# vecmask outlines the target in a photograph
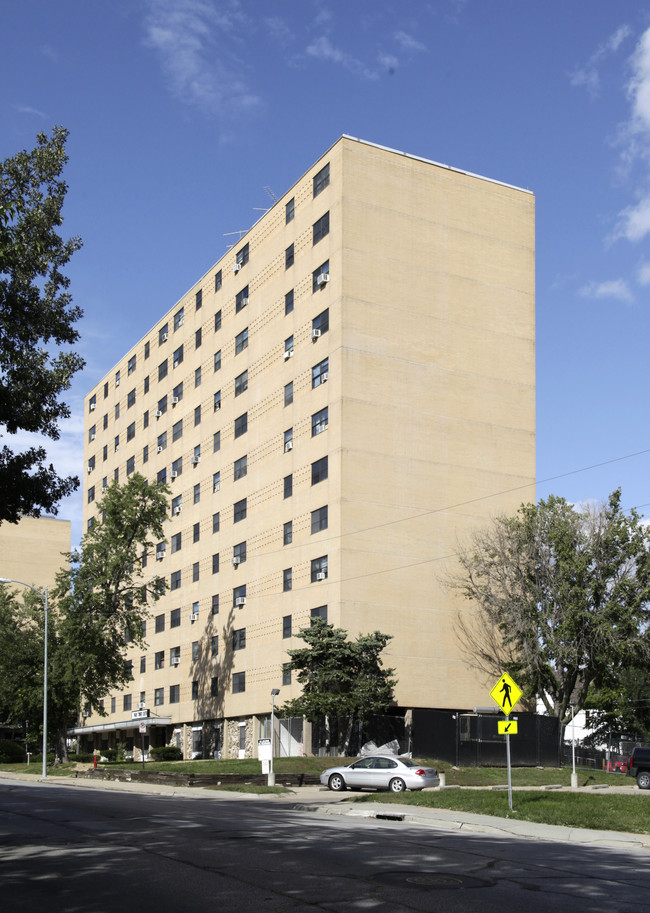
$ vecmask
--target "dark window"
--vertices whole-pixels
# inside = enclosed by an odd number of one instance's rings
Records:
[[[149,375],[147,375],[144,379],[144,383],[143,387],[144,391],[145,394],[149,392]]]
[[[327,555],[311,560],[311,583],[326,579],[328,575],[328,556]]]
[[[283,486],[283,495],[285,499],[291,497],[293,493],[293,488],[292,473],[284,477]]]
[[[178,608],[170,611],[170,628],[180,627],[181,623],[181,612],[180,608]]]
[[[283,570],[283,592],[291,591],[292,587],[292,568],[288,568]]]
[[[214,366],[215,373],[221,369],[222,359],[221,350],[219,350],[214,354],[214,358],[213,362]]]
[[[326,309],[312,320],[312,340],[315,340],[319,336],[325,334],[329,329],[329,309]]]
[[[202,289],[199,289],[195,294],[195,302],[196,310],[200,309],[202,306]]]
[[[161,614],[155,617],[155,632],[158,633],[165,631],[165,614]]]
[[[215,313],[214,324],[214,330],[217,331],[221,329],[222,323],[222,311],[220,310]]]
[[[233,607],[239,607],[243,606],[246,602],[246,584],[233,588]]]
[[[192,690],[191,692],[192,700],[198,700],[199,696],[199,684],[198,680],[193,680],[191,686]]]
[[[285,269],[291,268],[294,264],[294,244],[292,243],[285,251]]]
[[[136,390],[134,389],[129,391],[127,395],[127,408],[130,408],[134,406],[136,401]]]
[[[314,534],[328,528],[328,506],[326,505],[311,512],[311,534]]]
[[[248,370],[246,370],[235,378],[235,384],[234,393],[235,397],[237,397],[248,389]]]
[[[284,639],[290,638],[292,635],[292,618],[291,614],[283,617],[283,622],[282,635]]]
[[[202,370],[200,366],[195,369],[194,384],[195,388],[201,385],[202,375]]]
[[[293,427],[284,431],[284,453],[291,451],[293,448]]]
[[[220,489],[220,471],[218,471],[213,474],[213,493],[217,493]]]
[[[179,589],[181,585],[181,569],[171,573],[170,580],[170,589],[172,590]]]
[[[193,503],[195,504],[200,502],[200,483],[196,483],[193,488]]]
[[[148,453],[149,449],[148,445],[145,445],[143,449],[143,463],[144,463],[148,462]]]
[[[325,287],[329,281],[329,261],[326,261],[313,271],[312,278],[312,287],[313,293]]]
[[[164,704],[164,688],[161,687],[154,690],[154,706],[160,706]]]
[[[245,562],[247,557],[247,545],[246,541],[233,545],[233,565],[241,564]]]
[[[165,664],[165,651],[157,651],[155,654],[155,669],[158,670],[164,668]]]
[[[291,663],[284,663],[282,669],[282,684],[283,686],[291,684]]]
[[[329,233],[329,211],[313,224],[313,244],[316,244]]]
[[[146,673],[146,656],[142,656],[140,659],[140,673],[142,674]]]
[[[285,294],[285,316],[292,312],[294,309],[294,291],[293,289]]]
[[[236,263],[242,266],[249,262],[249,244],[247,243],[236,253]]]
[[[247,514],[247,500],[248,499],[244,498],[234,504],[233,518],[233,522],[238,522],[246,518]]]
[[[175,368],[179,366],[183,361],[184,356],[183,351],[183,344],[174,351],[173,356],[173,367]]]
[[[232,644],[233,650],[240,650],[245,648],[246,644],[246,628],[239,629],[233,630],[232,635]]]
[[[293,356],[294,348],[294,339],[293,334],[285,339],[284,348],[284,357],[285,361],[286,361]]]
[[[171,540],[171,552],[172,554],[180,550],[182,546],[182,534],[183,533],[179,532],[172,535]]]
[[[218,677],[211,677],[211,697],[218,697],[219,693],[218,686]]]
[[[197,348],[201,346],[202,342],[202,330],[203,329],[199,328],[195,331],[195,348]]]
[[[311,480],[311,484],[314,485],[328,478],[328,457],[326,456],[312,463]]]
[[[312,609],[310,614],[312,620],[316,618],[320,618],[325,622],[327,622],[327,605],[323,605]]]
[[[214,394],[213,401],[213,411],[218,411],[221,407],[221,391],[219,390]]]
[[[171,478],[177,477],[181,475],[183,470],[183,460],[181,456],[172,462],[172,468],[171,466],[172,474],[175,473],[175,477],[173,474]]]
[[[171,704],[180,702],[180,685],[176,684],[169,687],[169,703]]]
[[[150,342],[146,340],[144,347],[144,358],[148,360],[150,353]]]
[[[222,270],[220,270],[215,273],[215,289],[214,287],[215,292],[219,291],[222,287]]]
[[[328,407],[325,407],[312,415],[312,436],[315,436],[325,431],[328,426]]]
[[[218,452],[220,449],[220,431],[218,431],[213,434],[213,452]]]
[[[327,381],[329,376],[328,361],[328,357],[312,368],[312,389]]]
[[[219,554],[220,553],[216,553],[212,555],[212,573],[215,574],[219,572],[220,563]]]
[[[285,407],[293,403],[293,380],[284,386],[284,405]]]
[[[235,302],[236,306],[236,313],[239,313],[242,309],[248,305],[249,301],[249,287],[245,286],[241,291],[236,294]]]
[[[196,583],[199,579],[200,571],[200,566],[199,562],[194,562],[192,570],[192,581]]]
[[[247,432],[247,413],[245,413],[235,419],[234,426],[234,438],[237,438]]]
[[[193,543],[200,541],[200,523],[196,522],[193,526]]]
[[[237,459],[234,463],[234,480],[237,480],[243,477],[247,474],[247,454]]]
[[[156,418],[160,418],[162,414],[165,414],[167,410],[167,394],[158,401],[156,413],[160,413],[160,415],[156,414]]]
[[[283,545],[291,544],[292,540],[292,521],[288,521],[284,523],[283,530]]]
[[[132,422],[127,428],[127,442],[131,440],[135,437],[136,428],[135,426],[135,422]]]
[[[201,406],[200,404],[195,407],[194,412],[194,427],[198,426],[201,422]]]
[[[168,363],[166,358],[163,362],[161,362],[158,368],[158,381],[160,381],[166,377],[168,373]]]
[[[173,320],[174,326],[174,331],[176,331],[183,325],[184,321],[184,309],[182,306],[176,313]]]
[[[233,673],[232,680],[232,693],[240,693],[245,692],[245,672],[240,672],[236,673]]]
[[[181,419],[173,425],[172,432],[172,440],[173,442],[181,438],[183,433],[183,420]]]
[[[126,471],[127,477],[135,471],[135,458],[136,457],[132,456],[127,459],[126,467]]]
[[[295,213],[295,199],[291,198],[285,205],[285,224],[286,224],[293,220]]]
[[[127,369],[127,376],[131,375],[135,371],[136,367],[136,355],[134,355],[128,360]]]
[[[148,428],[149,424],[149,412],[150,411],[146,410],[143,415],[143,427],[144,429]]]
[[[129,695],[123,695],[123,711],[130,711],[132,708],[132,697],[129,693]]]
[[[220,512],[214,513],[212,518],[213,522],[212,524],[213,528],[213,533],[219,532],[220,528]]]
[[[235,342],[235,353],[236,355],[242,352],[248,345],[248,328],[246,328],[236,335]]]
[[[200,656],[200,645],[199,641],[194,641],[191,645],[191,657],[193,662],[199,661]]]
[[[211,638],[211,656],[218,656],[218,648],[219,640],[218,635],[213,635]]]
[[[212,597],[212,603],[211,607],[213,615],[219,613],[219,594],[214,594]]]
[[[321,193],[329,184],[330,180],[330,166],[328,162],[313,178],[313,197],[315,197]]]

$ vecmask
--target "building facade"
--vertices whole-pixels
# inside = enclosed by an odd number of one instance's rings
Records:
[[[58,570],[69,567],[68,555],[71,550],[71,521],[47,516],[38,518],[22,517],[16,525],[8,522],[0,524],[0,577],[9,578],[30,584],[41,591],[54,586]]]
[[[141,703],[165,723],[150,730],[157,743],[176,741],[186,754],[250,756],[269,721],[272,688],[281,690],[275,705],[300,693],[287,668],[287,650],[303,644],[295,635],[317,615],[355,635],[376,630],[392,635],[384,662],[396,669],[398,707],[469,708],[486,703],[489,688],[468,665],[456,636],[455,617],[467,608],[440,582],[464,534],[494,514],[514,510],[524,498],[534,499],[535,455],[534,319],[534,197],[530,192],[344,136],[181,298],[86,397],[84,521],[92,521],[103,487],[136,471],[168,482],[172,490],[167,538],[147,560],[169,585],[147,625],[147,649],[132,656],[134,677],[130,691],[105,697],[106,718],[92,714],[83,721],[86,734],[109,745],[119,725],[127,730],[131,712]],[[310,738],[298,723],[284,725],[279,737],[283,753],[310,752]]]

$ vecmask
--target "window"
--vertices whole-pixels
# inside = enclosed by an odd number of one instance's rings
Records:
[[[215,332],[220,330],[222,325],[222,311],[220,310],[215,313],[214,324],[214,328]]]
[[[154,706],[160,706],[164,704],[164,687],[154,689]]]
[[[181,585],[181,569],[171,573],[170,578],[170,589],[173,590],[179,589]]]
[[[283,663],[282,670],[282,684],[283,686],[291,684],[291,663]]]
[[[96,427],[94,424],[89,430],[88,437],[88,441],[91,442],[95,440],[96,434]]]
[[[201,346],[202,342],[202,330],[203,329],[199,328],[195,331],[195,349],[197,349]]]
[[[240,607],[245,604],[246,600],[246,584],[233,588],[233,607]]]
[[[245,648],[246,644],[246,628],[232,630],[232,646],[233,650],[240,650]]]
[[[292,543],[292,521],[286,521],[283,526],[283,545],[287,545]]]
[[[202,413],[201,412],[201,406],[200,404],[194,408],[194,427],[197,427],[201,422]]]
[[[182,546],[182,534],[183,533],[179,532],[172,535],[171,540],[171,552],[172,554],[180,550]]]
[[[135,388],[128,392],[127,397],[127,408],[130,408],[135,405],[136,399],[136,392]]]
[[[285,316],[292,312],[294,309],[294,291],[293,289],[285,294]]]
[[[211,656],[218,656],[218,646],[219,640],[218,635],[213,635],[211,638]]]
[[[287,202],[285,206],[285,224],[287,224],[294,219],[295,211],[295,199],[293,198]]]
[[[149,391],[150,382],[149,379],[149,375],[148,375],[144,378],[143,391],[146,395]]]
[[[195,294],[195,306],[196,310],[199,310],[202,306],[202,289],[199,289]]]
[[[132,707],[132,695],[123,695],[123,711],[131,711]]]
[[[140,674],[142,674],[146,673],[146,656],[142,656],[140,659]]]
[[[233,564],[237,563],[238,564],[244,563],[246,561],[247,553],[247,545],[246,541],[245,541],[233,546],[233,558],[237,561],[233,560]]]
[[[200,645],[199,641],[194,641],[191,645],[191,658],[193,662],[199,661],[200,656]]]
[[[200,523],[196,522],[193,526],[193,543],[200,541]]]
[[[176,331],[183,325],[184,321],[184,309],[185,308],[181,307],[174,316],[173,321],[174,331]]]
[[[201,385],[202,375],[202,370],[200,366],[195,369],[194,380],[194,384],[195,388]]]
[[[135,456],[132,456],[127,459],[126,466],[126,475],[128,476],[135,471]]]
[[[96,400],[97,398],[95,393],[89,400],[89,412],[93,412],[95,410],[96,406]]]
[[[213,493],[217,493],[220,489],[220,471],[218,471],[213,474]]]
[[[183,382],[181,382],[175,386],[172,391],[172,405],[177,404],[173,401],[179,402],[183,399]]]
[[[329,331],[329,309],[326,309],[312,320],[312,338],[314,341],[317,337],[316,331],[318,331],[318,335],[322,335]]]
[[[325,431],[328,426],[328,407],[325,407],[312,415],[312,436],[315,436]]]
[[[321,193],[329,184],[330,180],[330,166],[328,162],[313,178],[313,197],[315,197]]]
[[[242,309],[248,305],[249,301],[249,287],[245,286],[241,291],[236,294],[235,302],[236,308],[236,313],[239,313]]]
[[[179,514],[182,508],[182,494],[179,494],[172,499],[171,503],[171,507],[172,515],[175,515]]]
[[[167,341],[168,335],[168,325],[166,322],[159,330],[158,337],[159,345],[161,345]]]
[[[329,280],[329,261],[326,261],[313,271],[312,278],[312,290],[314,293],[320,289],[325,287]]]
[[[246,518],[247,514],[247,499],[245,498],[234,504],[233,517],[233,523],[240,522],[240,521]]]
[[[245,672],[240,672],[236,673],[233,673],[232,680],[232,693],[241,693],[245,692]]]
[[[114,479],[115,481],[119,481],[119,468],[116,468],[114,471]]]
[[[158,402],[156,411],[161,414],[155,416],[159,419],[163,413],[164,415],[167,410],[167,395],[163,396]]]
[[[284,386],[284,405],[285,407],[293,403],[293,380]]]
[[[193,680],[191,684],[191,700],[198,700],[199,696],[199,684],[198,680]]]
[[[284,452],[287,453],[293,449],[293,428],[290,428],[284,431]]]
[[[215,574],[219,573],[220,561],[219,553],[212,554],[212,573]]]
[[[115,697],[111,697],[111,712],[113,715],[116,711],[116,699]]]
[[[174,351],[173,356],[173,368],[178,367],[183,361],[183,344]]]
[[[196,483],[193,488],[193,503],[196,504],[200,502],[200,483]]]
[[[313,245],[315,245],[329,233],[329,211],[313,224]]]
[[[218,678],[219,677],[215,676],[211,678],[211,693],[210,691],[211,697],[217,698],[219,694],[218,683]]]
[[[148,428],[149,424],[149,412],[150,411],[146,410],[143,415],[143,427],[144,429]]]
[[[326,456],[312,463],[311,472],[311,484],[314,485],[328,478],[328,457]]]
[[[247,432],[247,413],[245,413],[235,419],[234,426],[234,438],[237,438]]]
[[[283,639],[291,638],[292,634],[292,615],[288,615],[283,617],[282,635]]]
[[[291,268],[294,264],[294,244],[292,243],[285,251],[285,269]]]
[[[158,381],[162,380],[167,376],[168,372],[168,362],[166,358],[158,367]]]
[[[88,503],[92,503],[95,499],[95,486],[92,486],[88,488],[87,499]]]
[[[170,611],[170,628],[180,627],[181,621],[181,612],[180,608],[178,608]]]
[[[327,555],[311,560],[311,582],[321,581],[327,578],[328,574],[328,556]]]
[[[292,587],[292,568],[288,568],[283,570],[283,592],[291,591]]]
[[[108,427],[108,422],[109,420],[107,412],[103,417],[103,428],[105,431]]]
[[[183,420],[181,419],[173,425],[172,432],[172,442],[173,442],[181,438],[183,433]]]
[[[328,366],[328,357],[312,368],[312,389],[327,381],[329,373]]]
[[[91,471],[95,469],[95,463],[96,465],[95,457],[94,455],[89,458],[88,463],[88,471]]]
[[[212,530],[213,534],[219,532],[220,528],[220,512],[213,513],[212,522]]]
[[[219,390],[214,394],[213,399],[213,411],[218,411],[221,407],[221,391]]]
[[[158,436],[157,441],[157,452],[160,452],[166,449],[167,443],[167,433],[166,431]]]
[[[118,370],[115,375],[115,386],[116,388],[120,386],[121,378],[121,374],[119,370]]]
[[[234,463],[234,480],[237,480],[247,475],[247,454],[237,459]]]
[[[283,495],[285,499],[291,497],[293,493],[293,487],[292,474],[288,474],[290,475],[285,476],[283,482]]]
[[[222,287],[222,270],[220,270],[215,273],[215,285],[214,289],[215,293],[219,291]]]
[[[312,535],[328,528],[328,506],[326,505],[311,512],[311,533]]]
[[[172,473],[174,473],[178,476],[182,475],[183,467],[183,458],[179,457],[174,461],[172,463]]]
[[[127,442],[131,440],[135,437],[135,433],[136,429],[135,426],[135,422],[132,422],[127,428]]]
[[[199,562],[194,562],[192,569],[192,582],[198,582],[200,575],[200,566]]]
[[[247,243],[236,253],[236,263],[242,266],[249,262],[249,244]]]
[[[150,352],[150,345],[149,341],[146,341],[144,347],[144,356],[145,360],[149,358]]]
[[[218,614],[219,612],[219,594],[213,594],[212,599],[211,610],[213,615]]]
[[[222,362],[222,357],[221,350],[218,350],[214,355],[213,363],[214,367],[214,372],[218,372],[221,368]]]
[[[163,560],[165,556],[166,552],[166,545],[165,541],[160,541],[156,546],[156,556],[157,560]]]
[[[234,394],[236,398],[237,397],[248,389],[248,369],[243,372],[235,378],[235,390]]]
[[[327,624],[327,605],[324,605],[311,609],[311,614],[312,624],[314,619],[318,618],[322,619]]]
[[[165,655],[164,651],[159,651],[155,653],[155,669],[158,670],[164,668],[165,664]]]
[[[248,326],[238,334],[235,339],[235,355],[241,353],[248,345]]]
[[[134,355],[128,360],[127,367],[127,376],[129,376],[135,371],[136,367],[136,355]]]
[[[180,685],[176,684],[169,687],[169,703],[171,704],[180,702]]]
[[[213,434],[213,452],[218,452],[220,449],[220,431],[218,431]]]

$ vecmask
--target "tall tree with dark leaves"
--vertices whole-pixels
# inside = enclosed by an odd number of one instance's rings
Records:
[[[58,440],[60,421],[70,415],[69,407],[59,396],[70,387],[72,376],[84,366],[84,359],[72,349],[80,337],[74,326],[83,312],[71,303],[70,280],[61,272],[81,243],[80,238],[63,239],[58,232],[67,186],[61,176],[66,160],[67,129],[55,126],[49,139],[43,132],[38,136],[36,149],[21,152],[0,163],[0,439],[24,431]],[[47,449],[38,443],[19,452],[5,440],[0,448],[0,521],[17,522],[21,515],[39,516],[41,512],[56,513],[58,501],[78,488],[78,477],[61,478],[47,458]]]

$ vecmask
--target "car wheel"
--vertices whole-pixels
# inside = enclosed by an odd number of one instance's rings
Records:
[[[389,787],[390,791],[394,793],[400,793],[406,790],[406,785],[403,779],[399,778],[393,778],[390,782]]]
[[[329,777],[328,785],[329,789],[333,791],[341,791],[345,790],[346,786],[343,777],[339,774],[334,774]]]
[[[640,789],[650,789],[650,772],[646,771],[641,771],[637,776],[637,784]]]

